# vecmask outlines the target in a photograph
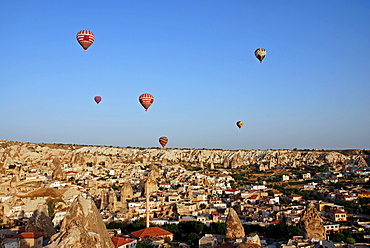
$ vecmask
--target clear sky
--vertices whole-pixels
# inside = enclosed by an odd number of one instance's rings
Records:
[[[289,0],[276,1],[230,0],[125,0],[109,1],[44,0],[22,1],[0,1],[0,139],[28,142],[60,143],[144,147],[158,147],[158,137],[166,136],[170,139],[166,148],[276,149],[370,149],[370,0]],[[87,29],[95,34],[95,43],[85,53],[76,40],[76,32]],[[137,99],[141,93],[151,93],[156,100],[146,113]],[[262,64],[254,57],[254,50],[260,47],[267,49],[267,55]],[[104,99],[97,105],[93,99],[97,94]],[[240,130],[235,123],[240,120],[245,123]]]

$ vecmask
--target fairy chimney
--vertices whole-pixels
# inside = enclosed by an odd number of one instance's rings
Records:
[[[132,199],[133,195],[133,189],[131,185],[127,180],[123,185],[120,192],[121,202],[126,202],[126,200],[131,199]]]
[[[302,213],[300,221],[298,225],[303,231],[304,233],[304,237],[307,239],[321,240],[325,240],[326,238],[326,233],[323,225],[323,221],[321,217],[314,204],[313,202],[309,203],[304,212]]]
[[[226,223],[226,238],[234,239],[243,238],[245,235],[244,228],[236,212],[233,208],[230,208],[227,216]]]
[[[42,234],[44,239],[50,239],[55,233],[54,225],[48,215],[47,211],[43,205],[39,209],[35,210],[33,214],[29,220],[25,228],[26,233],[27,232],[32,232]]]
[[[61,180],[66,179],[66,175],[64,171],[62,170],[61,163],[58,157],[55,157],[52,162],[53,166],[54,164],[54,169],[52,174],[52,178],[55,180]]]
[[[77,248],[95,247],[106,248],[114,248],[114,245],[112,241],[100,214],[94,202],[89,198],[87,199],[80,195],[75,199],[67,212],[62,224],[60,232],[54,235],[51,240],[51,244],[46,247],[51,248],[68,248],[72,247]]]

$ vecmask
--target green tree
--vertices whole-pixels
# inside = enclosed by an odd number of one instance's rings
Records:
[[[346,237],[343,233],[339,232],[331,234],[329,236],[332,241],[337,242],[345,241]]]
[[[164,243],[170,243],[171,242],[171,238],[166,236],[164,239]]]
[[[47,202],[48,210],[48,214],[50,219],[51,219],[52,221],[55,216],[55,212],[54,207],[55,209],[55,203],[58,202],[62,202],[62,200],[58,199],[52,199]]]
[[[354,238],[350,237],[346,237],[345,242],[351,244],[356,243],[356,240]]]
[[[161,228],[166,230],[174,234],[179,233],[180,233],[179,228],[180,227],[176,224],[163,224],[165,225],[161,226]]]
[[[187,233],[185,234],[187,243],[193,246],[198,246],[198,243],[199,237],[197,233],[191,232],[192,233]]]
[[[217,211],[219,214],[224,214],[226,210],[227,209],[224,209],[218,208]]]
[[[155,248],[153,247],[155,246],[150,243],[146,241],[139,241],[138,243],[137,241],[136,248]]]
[[[212,222],[208,228],[207,233],[214,234],[225,234],[226,232],[226,224],[224,223],[220,223],[222,222],[216,223]]]
[[[143,219],[140,220],[133,223],[133,227],[135,230],[139,230],[145,228],[146,226],[146,225]]]
[[[111,188],[116,191],[119,191],[121,187],[117,186],[116,184],[112,184]]]
[[[185,221],[187,222],[183,222],[179,223],[179,227],[181,232],[184,233],[189,233],[194,232],[199,234],[199,235],[203,234],[203,230],[205,229],[205,224],[201,223],[203,222],[195,221]]]

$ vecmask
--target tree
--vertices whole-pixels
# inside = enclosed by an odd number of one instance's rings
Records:
[[[192,233],[187,233],[186,236],[187,243],[191,244],[193,246],[198,246],[198,241],[199,237],[197,233],[191,232]]]
[[[346,237],[345,242],[351,244],[356,243],[356,240],[354,238],[350,237]]]
[[[340,232],[336,232],[338,233],[334,233],[329,235],[331,240],[335,241],[333,242],[338,242],[345,241],[345,237],[346,238],[344,234]]]
[[[164,238],[164,243],[170,243],[171,242],[171,238],[167,236]]]
[[[225,234],[226,232],[226,224],[224,223],[219,222],[217,223],[212,222],[208,228],[207,233],[214,234]]]
[[[184,233],[189,233],[194,232],[199,234],[199,235],[203,233],[203,231],[205,228],[205,224],[201,223],[203,222],[195,221],[185,221],[187,222],[183,222],[179,223],[179,227],[181,232]]]
[[[137,241],[136,248],[155,248],[153,247],[155,246],[150,243],[146,241],[139,241],[138,243]]]
[[[112,184],[111,188],[116,191],[119,191],[120,189],[120,187],[115,184]]]
[[[174,234],[179,233],[179,226],[176,224],[163,224],[165,225],[161,226],[161,228],[166,230]]]

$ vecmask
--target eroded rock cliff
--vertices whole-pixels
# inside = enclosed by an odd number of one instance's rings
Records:
[[[262,171],[272,169],[278,166],[321,166],[327,164],[335,164],[339,167],[346,166],[355,165],[363,167],[369,165],[369,156],[364,154],[359,150],[331,151],[267,150],[241,150],[237,151],[231,150],[218,150],[176,149],[123,148],[115,147],[89,146],[44,144],[26,143],[1,140],[0,143],[0,171],[4,172],[10,165],[29,166],[46,166],[57,169],[61,166],[65,166],[84,169],[88,166],[93,167],[100,167],[108,169],[130,163],[139,163],[142,165],[152,165],[157,162],[161,162],[165,166],[171,166],[175,164],[181,164],[199,167],[217,168],[237,168],[251,166],[256,166]],[[56,172],[54,176],[65,177],[60,172]]]
[[[51,240],[53,242],[47,247],[51,248],[55,247],[62,248],[84,248],[88,247],[107,248],[112,248],[114,247],[100,214],[97,209],[95,204],[90,198],[86,199],[80,194],[74,201],[68,211],[62,223],[61,229],[59,233],[53,236]]]

